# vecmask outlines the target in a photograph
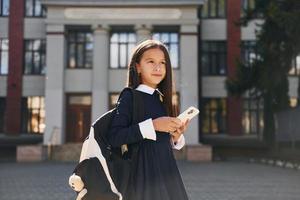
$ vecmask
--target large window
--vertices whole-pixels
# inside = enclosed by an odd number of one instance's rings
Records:
[[[136,44],[136,35],[131,28],[127,27],[129,28],[113,28],[111,33],[110,40],[110,68],[127,68],[131,54]]]
[[[202,74],[205,75],[225,75],[227,70],[227,57],[226,59],[227,53],[226,46],[226,42],[222,41],[203,41],[202,44],[202,60],[201,58],[202,66]]]
[[[44,133],[45,125],[45,103],[44,105],[45,100],[44,97],[34,96],[33,97],[29,97],[25,98],[22,99],[22,132],[27,133],[34,133],[39,134]]]
[[[261,100],[256,99],[252,98],[248,98],[243,100],[243,117],[242,119],[243,131],[245,135],[254,134],[259,135],[263,133],[264,122],[263,121],[263,101]]]
[[[298,105],[298,98],[296,97],[290,97],[290,107],[292,108],[296,108]]]
[[[255,9],[256,8],[256,4],[255,1],[257,0],[242,0],[242,2],[241,7],[242,5],[241,12],[241,16],[245,16],[247,11],[250,11]],[[264,15],[261,13],[253,13],[251,17],[254,18],[260,18]]]
[[[0,39],[0,75],[6,75],[8,72],[8,47],[9,49],[8,43],[8,39]]]
[[[91,68],[93,64],[93,36],[91,30],[87,27],[70,27],[72,28],[68,28],[67,35],[67,67],[70,68]]]
[[[8,16],[9,14],[9,0],[0,0],[0,16]]]
[[[46,66],[46,44],[44,39],[36,39],[32,40],[25,40],[25,46],[24,59],[25,63],[24,68],[24,74],[32,75],[45,74]]]
[[[5,113],[4,115],[5,111],[5,98],[1,97],[0,98],[0,113],[3,113],[1,114],[0,115],[0,133],[3,133],[4,131],[4,119]]]
[[[202,133],[205,134],[222,134],[226,133],[226,126],[227,110],[226,99],[224,98],[203,98],[202,101],[202,111],[203,109],[202,116]]]
[[[292,66],[289,72],[289,75],[293,75],[298,76],[300,75],[300,55],[299,55],[293,59],[292,62]]]
[[[165,26],[164,29],[160,28],[154,28],[153,37],[153,39],[158,40],[164,43],[167,47],[169,52],[172,68],[178,68],[179,66],[179,36],[177,28],[172,28],[174,29],[173,31],[171,27],[168,32],[167,26],[166,28]]]
[[[241,45],[241,49],[242,59],[243,63],[249,66],[253,63],[256,58],[257,60],[256,45],[256,41],[243,41]]]
[[[226,0],[208,0],[204,5],[202,9],[202,10],[201,14],[202,18],[225,18],[226,16]]]
[[[41,1],[42,0],[26,0],[25,15],[27,17],[42,17],[46,16],[46,9],[42,6]]]

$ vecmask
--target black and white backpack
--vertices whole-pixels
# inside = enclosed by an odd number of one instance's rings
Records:
[[[113,148],[107,139],[112,120],[117,111],[117,106],[99,117],[92,125],[88,136],[83,143],[79,163],[73,171],[73,175],[79,176],[82,180],[84,187],[88,192],[81,198],[76,199],[91,200],[123,200],[123,195],[127,189],[130,178],[130,171],[135,159],[135,155],[138,149],[139,144],[124,145],[119,148]],[[128,91],[132,92],[133,100],[133,113],[132,124],[140,122],[144,114],[143,98],[141,93],[133,89],[126,87],[120,94],[118,104],[123,92]],[[75,190],[73,183],[69,181],[70,186]]]

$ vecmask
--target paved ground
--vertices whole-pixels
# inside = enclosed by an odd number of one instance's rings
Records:
[[[201,163],[193,163],[181,161],[178,164],[188,192],[190,200],[300,200],[300,171],[260,164],[241,162],[223,162]],[[76,163],[65,163],[46,162],[42,163],[0,163],[0,200],[75,200],[75,193],[70,189],[67,183],[68,178]]]

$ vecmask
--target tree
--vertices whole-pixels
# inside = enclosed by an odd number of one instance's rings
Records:
[[[248,22],[252,20],[254,16],[261,15],[264,22],[260,25],[260,30],[256,32],[257,44],[256,42],[257,55],[251,64],[238,61],[236,75],[234,78],[228,78],[226,81],[226,88],[230,94],[239,96],[244,95],[247,91],[251,91],[249,95],[253,98],[263,99],[264,105],[264,140],[272,147],[275,141],[275,126],[274,113],[283,109],[289,108],[288,83],[288,73],[291,68],[293,59],[300,54],[300,0],[255,0],[255,8],[251,9],[245,10],[246,16],[242,17],[238,25],[245,26]]]

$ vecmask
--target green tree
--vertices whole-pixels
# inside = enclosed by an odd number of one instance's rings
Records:
[[[256,53],[257,57],[250,65],[237,60],[237,69],[235,77],[226,79],[226,88],[230,94],[240,96],[250,91],[251,98],[262,98],[264,103],[264,140],[272,147],[275,140],[275,126],[274,113],[278,111],[289,107],[288,84],[288,74],[292,65],[292,61],[300,52],[300,0],[255,0],[255,8],[251,9],[245,10],[246,16],[242,17],[238,25],[245,26],[248,22],[252,20],[254,16],[260,15],[263,19],[263,23],[259,25],[260,29],[256,33]]]

